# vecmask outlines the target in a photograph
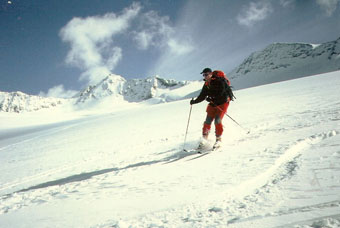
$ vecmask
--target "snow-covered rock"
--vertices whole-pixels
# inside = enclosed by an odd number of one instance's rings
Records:
[[[91,85],[86,88],[78,94],[75,96],[76,100],[76,103],[82,103],[88,101],[88,100],[99,99],[109,96],[111,96],[117,98],[121,98],[123,94],[123,88],[126,81],[123,77],[116,75],[110,75],[104,79],[96,85]]]
[[[100,100],[108,97],[114,99],[118,100],[122,100],[130,102],[139,102],[147,100],[153,98],[158,98],[163,99],[168,102],[166,93],[170,93],[173,98],[173,93],[170,92],[177,89],[189,84],[189,82],[183,81],[178,81],[170,79],[164,79],[157,76],[149,78],[141,79],[137,79],[125,80],[122,76],[111,74],[104,79],[96,85],[89,86],[84,90],[79,93],[76,97],[76,104],[83,103],[95,100],[101,101]],[[187,94],[181,94],[184,96]]]
[[[245,59],[241,65],[228,74],[235,88],[243,88],[261,85],[281,81],[333,71],[340,70],[340,38],[336,40],[318,45],[313,44],[295,43],[275,43],[268,46],[264,50],[252,53],[249,57]]]
[[[9,93],[5,92],[0,92],[0,112],[11,112],[36,111],[45,108],[54,107],[61,104],[74,104],[76,108],[86,108],[97,107],[98,103],[103,108],[114,105],[115,106],[123,103],[125,104],[131,102],[141,102],[146,101],[151,104],[167,102],[188,98],[192,96],[192,93],[200,89],[202,85],[202,82],[198,82],[178,81],[170,79],[164,79],[157,76],[143,79],[133,79],[127,80],[121,76],[117,75],[111,74],[95,85],[90,85],[70,99],[65,99],[30,95],[20,92],[13,92]]]
[[[60,104],[64,103],[64,99],[48,97],[48,98],[38,96],[30,95],[20,92],[0,92],[0,111],[5,112],[14,112],[18,113],[28,111],[36,111],[41,109],[55,107]]]

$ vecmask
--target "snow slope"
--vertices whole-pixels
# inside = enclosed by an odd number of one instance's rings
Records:
[[[340,38],[334,41],[324,43],[319,45],[299,43],[275,43],[270,45],[263,50],[251,54],[243,63],[228,74],[235,88],[244,88],[277,82],[307,76],[334,71],[340,70]]]
[[[117,109],[109,113],[93,113],[80,119],[54,124],[35,126],[34,130],[17,127],[10,136],[0,130],[0,227],[227,227],[340,227],[340,95],[338,91],[340,84],[340,71],[236,91],[237,100],[230,105],[229,114],[252,133],[247,134],[226,116],[224,120],[225,129],[223,147],[220,151],[202,155],[183,152],[183,143],[189,111],[189,99],[156,105],[140,104],[130,104],[123,109]],[[197,146],[205,114],[205,102],[193,106],[187,141],[185,148],[189,149]],[[30,116],[20,117],[22,121],[30,122]],[[47,116],[41,112],[40,119],[50,118],[51,112]]]

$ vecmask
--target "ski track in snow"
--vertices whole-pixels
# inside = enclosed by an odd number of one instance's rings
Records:
[[[315,104],[308,100],[304,110],[299,104],[264,110],[260,115],[241,113],[239,117],[250,121],[242,123],[251,128],[251,133],[247,135],[225,117],[224,122],[227,129],[223,149],[206,154],[198,154],[194,152],[183,152],[181,142],[185,136],[170,130],[181,126],[177,119],[185,120],[187,113],[180,117],[173,117],[166,105],[156,107],[141,109],[138,114],[143,117],[149,115],[164,115],[174,126],[162,125],[166,128],[163,133],[148,131],[148,142],[144,137],[138,138],[142,131],[134,128],[133,124],[126,126],[127,135],[122,133],[121,137],[131,137],[137,140],[133,145],[122,140],[121,145],[99,141],[104,145],[88,148],[83,146],[84,156],[79,162],[76,156],[71,158],[69,162],[61,162],[28,175],[18,175],[13,182],[5,178],[0,186],[0,219],[8,219],[10,225],[12,215],[29,213],[29,209],[50,208],[55,204],[63,204],[67,208],[74,204],[80,208],[86,206],[107,204],[108,211],[101,211],[105,216],[96,221],[95,208],[91,210],[95,213],[88,215],[86,227],[262,227],[314,227],[320,224],[330,224],[336,228],[340,220],[339,175],[340,105],[336,96],[332,99],[327,96],[328,102]],[[30,146],[34,146],[35,140],[43,141],[52,139],[64,141],[76,133],[98,126],[102,126],[100,137],[110,132],[102,125],[125,115],[125,113],[114,115],[103,115],[99,117],[39,131],[26,135],[18,141],[7,141],[0,151],[18,150]],[[196,147],[201,123],[204,118],[205,105],[195,106],[196,112],[192,121],[186,145],[188,149]],[[137,127],[156,128],[164,123],[159,120],[151,126],[152,121],[144,118],[144,122]],[[170,104],[173,108],[184,107],[184,101]],[[128,151],[141,151],[131,158]],[[133,115],[126,117],[126,121],[133,121]],[[240,99],[247,99],[242,90]],[[234,111],[231,105],[230,112],[238,112],[237,107]],[[80,139],[86,141],[87,137],[80,135]],[[298,97],[304,102],[304,94]],[[314,94],[308,90],[307,97]],[[108,153],[110,146],[116,146]],[[7,223],[0,221],[0,227]],[[111,137],[118,137],[118,132]],[[51,222],[58,221],[56,217]],[[75,226],[83,227],[81,223]],[[90,150],[97,150],[94,154]]]
[[[310,147],[338,134],[334,129],[332,131],[313,135],[307,138],[298,140],[287,148],[279,158],[275,161],[274,165],[258,175],[250,179],[243,182],[239,185],[225,193],[224,200],[221,202],[210,203],[204,207],[193,204],[179,209],[172,209],[168,211],[155,213],[129,222],[128,224],[133,224],[133,227],[161,227],[170,222],[175,224],[173,227],[177,225],[181,227],[217,227],[221,226],[242,227],[240,223],[247,222],[265,217],[272,217],[301,212],[317,210],[324,208],[340,208],[340,200],[323,203],[290,209],[287,211],[267,212],[260,215],[251,215],[255,207],[261,207],[256,203],[260,202],[259,198],[268,198],[267,194],[272,191],[276,191],[275,186],[280,182],[290,178],[295,173],[298,168],[297,160],[303,151]],[[103,226],[104,227],[114,224],[114,227],[125,227],[125,221],[111,221],[110,223]],[[178,221],[174,221],[174,219],[181,219]],[[154,224],[149,222],[154,220]],[[244,227],[249,227],[248,223]],[[173,215],[169,218],[168,214]],[[198,155],[200,158],[202,155]]]
[[[191,156],[201,157],[209,154],[198,155],[194,152],[190,153],[179,151],[162,159],[137,163],[121,168],[112,168],[94,171],[92,172],[79,174],[56,180],[44,183],[6,195],[2,197],[2,203],[7,201],[9,205],[1,208],[1,213],[7,213],[12,210],[17,210],[23,207],[29,206],[33,204],[38,204],[45,203],[51,200],[56,200],[65,197],[69,194],[78,193],[77,186],[82,186],[81,181],[89,180],[98,175],[102,175],[106,173],[112,173],[124,170],[161,163],[166,164],[174,162],[189,162],[193,160]],[[273,165],[263,172],[249,180],[245,181],[234,189],[229,190],[228,200],[225,200],[224,205],[228,205],[237,208],[243,208],[246,204],[248,208],[251,202],[256,202],[257,195],[265,193],[268,189],[272,189],[272,186],[283,180],[292,176],[297,168],[296,160],[302,151],[315,144],[321,143],[322,141],[339,134],[334,130],[326,133],[316,134],[304,139],[300,139],[290,146],[284,146],[286,149]],[[302,207],[285,212],[276,212],[280,215],[321,208],[324,207],[340,207],[340,200],[328,203],[306,207]],[[203,224],[205,223],[210,224],[210,219],[204,222],[200,214],[197,218],[191,217],[197,212],[193,212],[189,218],[182,217],[183,222],[194,225],[198,221]],[[215,214],[224,211],[223,206],[212,206],[209,208],[195,208],[193,204],[194,211],[205,211],[209,214],[213,213]],[[233,217],[233,211],[228,219],[218,218],[221,224],[235,224],[243,220],[240,216]],[[178,214],[179,219],[184,214],[183,210],[190,210],[190,206],[178,211],[171,209],[171,214]],[[241,197],[246,197],[241,201],[233,200],[234,197],[241,198],[237,193],[245,188],[249,189]],[[243,219],[249,221],[253,219],[257,219],[258,215]],[[139,219],[130,223],[138,227]],[[174,149],[160,153],[163,154],[173,153]],[[161,215],[152,214],[150,220],[154,220],[153,216],[158,217]],[[275,213],[264,216],[276,216]],[[65,185],[75,185],[69,186],[62,187]],[[110,189],[113,184],[109,184]],[[143,223],[139,225],[143,226]]]

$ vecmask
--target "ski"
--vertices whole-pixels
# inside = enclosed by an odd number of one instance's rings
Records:
[[[209,146],[204,148],[188,149],[183,149],[183,152],[187,154],[188,155],[186,155],[180,159],[187,157],[189,159],[184,159],[187,161],[192,161],[198,159],[207,155],[213,152],[219,151],[222,147],[221,146],[217,148],[213,148]],[[179,159],[176,159],[176,161],[179,160]]]
[[[204,154],[209,153],[213,151],[212,149],[202,149],[204,150],[201,149],[196,151],[198,154]]]
[[[208,153],[220,150],[221,148],[222,147],[219,147],[215,148],[201,150],[197,150],[197,153],[202,154]]]
[[[183,151],[190,153],[204,154],[209,153],[215,151],[217,151],[221,149],[221,147],[216,147],[218,148],[201,148],[186,150]]]

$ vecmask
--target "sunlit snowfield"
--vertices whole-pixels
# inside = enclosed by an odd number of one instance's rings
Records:
[[[226,116],[224,121],[223,149],[208,154],[200,155],[193,152],[183,152],[184,137],[190,109],[189,100],[154,105],[144,104],[132,104],[103,113],[71,114],[40,112],[33,114],[1,114],[0,147],[0,227],[238,227],[316,227],[321,226],[340,227],[340,71],[326,74],[236,91],[236,100],[230,105],[228,113],[246,129],[251,131],[249,135]],[[195,148],[198,144],[205,115],[206,101],[193,106],[185,149]],[[40,126],[28,126],[56,119],[60,120],[65,117],[69,120]],[[209,138],[214,141],[213,131]]]

